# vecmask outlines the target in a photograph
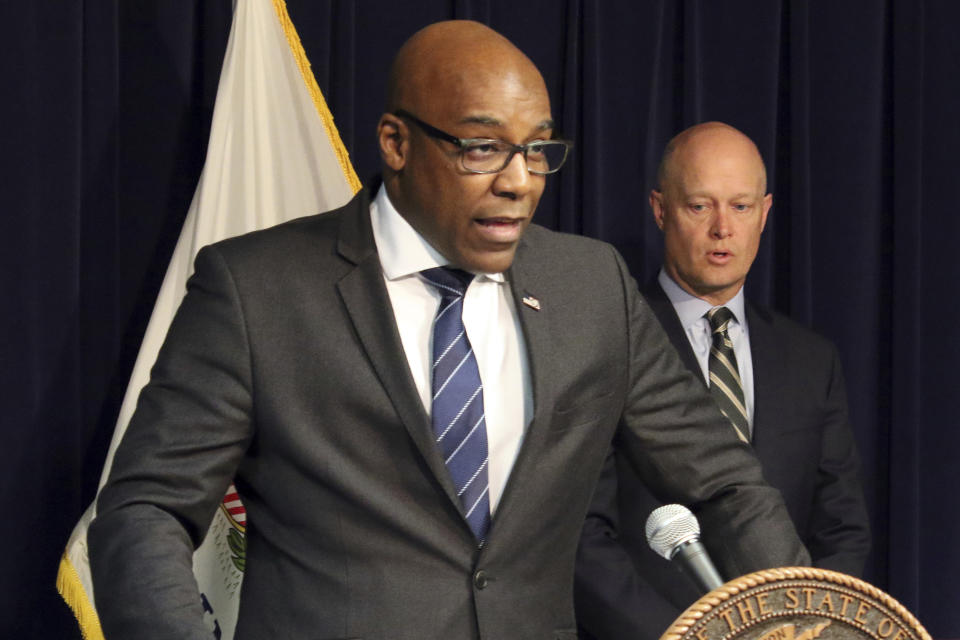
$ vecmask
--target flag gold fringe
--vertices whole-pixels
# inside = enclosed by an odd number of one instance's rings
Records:
[[[57,575],[56,588],[63,599],[73,612],[84,640],[105,640],[99,619],[95,609],[89,599],[78,574],[65,553],[61,558]]]
[[[273,5],[286,37],[290,49],[313,101],[347,181],[354,194],[359,191],[362,185],[349,158],[349,155],[334,124],[332,114],[317,83],[297,32],[292,22],[287,9],[285,0],[273,0]]]

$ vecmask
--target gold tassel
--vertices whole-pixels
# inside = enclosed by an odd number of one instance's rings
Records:
[[[104,636],[96,610],[91,603],[79,577],[69,558],[65,554],[61,557],[56,582],[56,588],[63,599],[72,611],[78,623],[84,640],[104,640]]]
[[[296,30],[289,16],[286,5],[285,0],[273,0],[273,5],[286,37],[289,46],[326,131],[345,177],[354,194],[362,187],[361,183],[349,159],[349,155],[333,122],[333,117],[316,81]]]

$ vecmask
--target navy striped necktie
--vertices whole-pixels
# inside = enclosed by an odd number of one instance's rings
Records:
[[[432,357],[432,426],[437,442],[460,498],[468,524],[481,545],[484,541],[490,522],[488,479],[488,451],[482,385],[475,356],[466,334],[462,319],[463,297],[474,275],[445,266],[422,271],[421,276],[441,294],[441,301],[434,321]]]

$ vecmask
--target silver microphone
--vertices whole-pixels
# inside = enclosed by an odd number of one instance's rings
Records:
[[[694,580],[698,587],[705,593],[723,585],[723,581],[717,571],[700,541],[700,527],[696,518],[687,507],[677,504],[660,506],[652,512],[646,522],[646,537],[649,545],[655,552],[668,560],[678,563],[683,571]]]

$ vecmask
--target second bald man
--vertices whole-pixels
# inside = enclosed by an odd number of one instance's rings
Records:
[[[694,126],[676,136],[666,148],[658,174],[659,189],[650,193],[650,206],[665,243],[663,268],[656,281],[644,289],[646,299],[688,368],[703,381],[730,423],[727,427],[752,446],[763,465],[765,478],[782,492],[792,519],[817,566],[859,576],[871,544],[868,520],[858,474],[858,460],[848,419],[844,385],[838,354],[830,343],[789,319],[745,300],[743,288],[772,205],[762,158],[751,140],[735,128],[715,122]],[[585,527],[577,558],[577,616],[586,637],[602,640],[655,640],[700,594],[689,579],[648,547],[643,529],[649,513],[670,497],[646,486],[616,446],[605,466]],[[720,533],[706,528],[703,533],[705,543]]]

